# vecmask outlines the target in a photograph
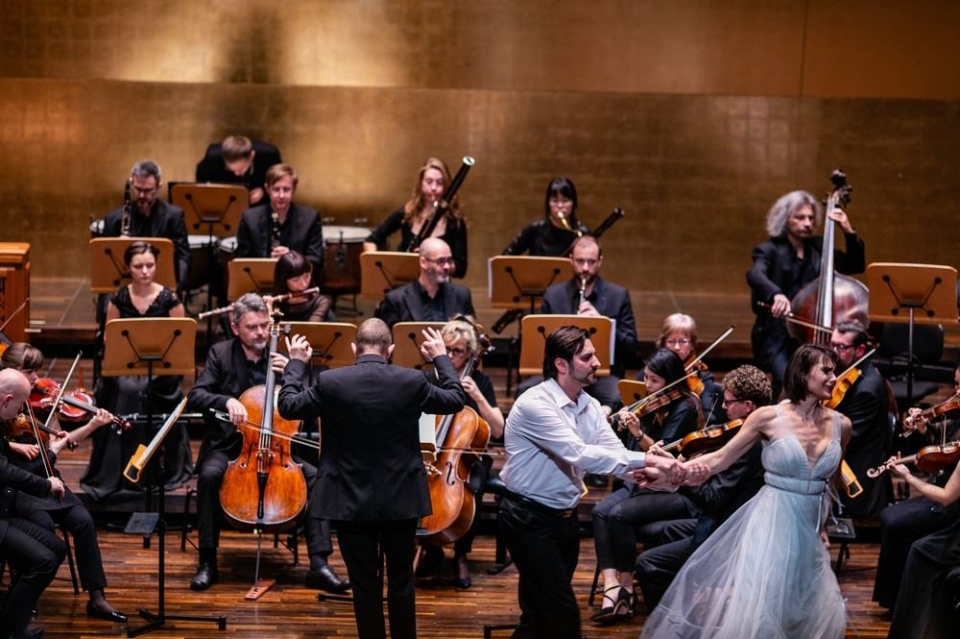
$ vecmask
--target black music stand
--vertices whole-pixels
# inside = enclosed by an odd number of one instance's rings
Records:
[[[957,270],[951,266],[898,263],[872,263],[867,268],[867,282],[870,293],[868,312],[870,321],[908,323],[907,404],[912,405],[914,373],[914,350],[913,345],[915,324],[940,324],[946,322],[953,324],[957,323]]]
[[[185,375],[193,374],[196,331],[196,321],[189,318],[133,318],[107,321],[104,333],[105,348],[103,370],[104,376],[146,375],[148,392],[146,408],[148,431],[152,431],[152,409],[149,391],[154,376]],[[162,438],[160,438],[158,510],[155,517],[134,513],[127,527],[127,532],[144,535],[147,539],[156,529],[158,537],[158,610],[155,614],[142,607],[138,614],[149,622],[138,628],[128,629],[127,636],[131,637],[165,627],[167,620],[214,621],[222,631],[226,628],[226,618],[222,616],[193,616],[167,615],[165,611],[165,536],[166,528]],[[153,438],[159,438],[159,431]]]
[[[429,327],[434,328],[439,331],[444,326],[445,322],[399,322],[393,326],[392,332],[394,343],[394,350],[392,356],[392,364],[398,366],[420,370],[432,364],[424,359],[420,349],[420,344],[424,341],[423,330]]]
[[[534,314],[539,307],[546,289],[558,281],[562,274],[570,268],[570,259],[559,257],[517,256],[495,256],[488,260],[488,294],[493,308],[506,309],[505,313],[490,328],[499,334],[510,324],[520,318],[526,313]],[[509,341],[506,390],[508,396],[512,390],[513,362],[517,342],[522,341],[522,326],[520,332]]]
[[[235,258],[228,263],[228,287],[227,296],[229,300],[235,300],[246,293],[252,292],[262,294],[270,293],[273,287],[274,271],[277,260],[276,258]]]
[[[225,237],[236,236],[241,214],[248,207],[249,193],[245,187],[237,185],[186,183],[170,184],[169,194],[171,202],[184,210],[188,235],[207,235],[208,264],[214,265],[213,272],[208,273],[206,310],[213,309],[213,290],[215,286],[219,289],[218,296],[222,294],[222,279],[223,266],[219,261],[218,240]],[[212,316],[207,317],[207,338],[208,346],[212,344]]]
[[[382,300],[386,293],[395,288],[410,282],[419,277],[419,255],[415,253],[380,251],[370,251],[360,254],[361,276],[361,282],[360,299]]]

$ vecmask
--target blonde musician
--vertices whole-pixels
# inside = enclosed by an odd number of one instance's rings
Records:
[[[476,365],[485,352],[475,321],[470,316],[457,316],[444,326],[441,333],[448,354],[459,376],[466,395],[466,406],[474,410],[489,426],[491,439],[502,440],[504,427],[504,417],[498,406],[493,384],[489,377],[477,369]],[[475,517],[473,523],[467,533],[454,542],[454,557],[453,568],[455,585],[462,590],[472,587],[467,558],[476,534],[479,517]],[[439,546],[427,545],[417,572],[417,578],[427,578],[435,575],[443,558],[443,551]],[[474,498],[479,505],[482,498],[483,490],[492,460],[487,456],[483,456],[475,464],[471,474],[471,488],[475,488]],[[469,375],[465,374],[468,363],[471,369]]]
[[[265,188],[268,198],[267,202],[248,209],[243,213],[238,228],[236,258],[278,258],[292,250],[299,252],[311,262],[316,277],[323,262],[323,244],[321,219],[315,209],[296,204],[294,198],[298,184],[298,173],[291,165],[277,164],[267,170]]]
[[[715,381],[711,372],[701,361],[697,361],[697,345],[698,333],[696,321],[691,316],[675,312],[664,319],[657,342],[658,348],[666,348],[676,353],[681,359],[687,372],[696,372],[696,378],[690,378],[689,385],[699,396],[707,424],[726,423],[727,416],[722,404],[722,389]]]
[[[363,251],[386,250],[388,239],[399,230],[401,234],[399,244],[394,250],[405,252],[413,245],[423,225],[427,223],[435,211],[435,207],[451,184],[451,174],[446,164],[438,158],[430,157],[419,170],[410,198],[404,205],[390,214],[366,239],[363,245]],[[453,277],[461,278],[466,275],[468,256],[466,220],[460,208],[459,193],[451,201],[445,214],[437,223],[430,237],[441,238],[450,247],[454,261]]]

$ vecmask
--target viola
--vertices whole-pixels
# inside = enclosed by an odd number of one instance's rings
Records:
[[[794,316],[808,325],[831,327],[842,321],[856,319],[861,321],[865,326],[869,324],[867,313],[869,292],[864,284],[851,277],[835,272],[835,224],[828,216],[834,209],[848,204],[852,188],[847,182],[846,174],[837,169],[831,176],[833,190],[828,197],[826,209],[827,216],[825,224],[819,276],[801,289],[791,302]],[[805,330],[801,323],[791,321],[787,327],[792,336],[804,343],[826,343],[830,337],[822,332]]]
[[[14,440],[21,440],[28,439],[34,443],[40,444],[45,447],[49,441],[49,437],[53,436],[57,438],[67,436],[65,431],[55,429],[40,423],[24,413],[18,413],[10,422],[8,428],[8,435]],[[74,450],[78,447],[78,443],[70,439],[67,444],[68,449]]]
[[[879,466],[868,470],[867,475],[871,478],[878,477],[898,464],[914,464],[920,472],[929,473],[936,472],[957,463],[960,459],[960,440],[941,445],[924,447],[915,454],[903,457],[894,458],[885,462]]]
[[[472,465],[490,442],[490,426],[469,406],[454,415],[436,416],[437,445],[437,460],[432,465],[434,470],[428,473],[427,481],[431,499],[432,514],[422,519],[420,525],[423,530],[419,535],[428,543],[442,545],[455,541],[468,531],[476,514],[477,505],[472,491],[468,485]],[[469,358],[460,374],[461,380],[471,375],[480,358],[489,348],[489,339],[484,335],[480,335],[481,349]]]
[[[96,413],[98,409],[94,403],[94,398],[88,393],[80,389],[63,393],[57,406],[57,413],[60,418],[69,422],[81,422],[90,414]],[[47,378],[40,378],[34,385],[29,398],[29,403],[32,409],[37,412],[46,412],[52,409],[61,388],[57,381]],[[112,420],[114,430],[122,431],[130,430],[132,426],[128,421],[115,415]]]
[[[689,433],[682,438],[665,446],[661,449],[668,452],[676,450],[687,458],[707,452],[723,446],[736,434],[743,423],[743,419],[735,419],[720,425],[713,426]]]

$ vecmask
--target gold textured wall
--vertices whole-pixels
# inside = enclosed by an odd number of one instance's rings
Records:
[[[133,162],[149,157],[162,165],[166,180],[189,180],[206,144],[238,132],[275,142],[301,175],[299,198],[344,225],[361,216],[375,223],[405,199],[422,159],[439,154],[455,169],[465,153],[478,159],[461,193],[470,221],[470,286],[485,283],[485,258],[500,251],[525,222],[542,214],[543,186],[553,175],[571,175],[581,192],[581,219],[593,227],[616,205],[628,214],[603,241],[610,275],[634,289],[743,292],[750,247],[763,238],[762,217],[776,196],[795,187],[822,193],[832,168],[843,166],[855,188],[851,218],[867,240],[869,261],[956,262],[960,140],[960,52],[951,27],[960,23],[960,5],[947,1],[636,0],[632,2],[560,0],[533,2],[444,0],[210,1],[43,0],[5,3],[0,33],[0,219],[3,239],[30,241],[35,275],[79,275],[87,272],[88,220],[121,203],[123,180]]]

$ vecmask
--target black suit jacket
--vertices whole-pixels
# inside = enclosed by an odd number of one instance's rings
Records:
[[[427,516],[432,512],[428,485],[420,451],[419,420],[421,412],[440,414],[456,413],[464,407],[465,395],[449,356],[437,357],[435,363],[439,376],[438,386],[430,383],[420,371],[388,365],[379,355],[365,354],[358,357],[355,365],[321,372],[311,388],[303,390],[302,385],[306,364],[292,359],[285,369],[285,382],[280,392],[278,403],[279,412],[286,419],[320,418],[322,442],[317,481],[312,497],[311,511],[314,516],[335,520],[354,521],[393,521]]]
[[[637,345],[636,325],[629,293],[626,288],[598,277],[591,294],[587,299],[601,315],[616,320],[615,348],[616,356],[616,375],[622,377],[622,369],[635,354]],[[577,283],[572,279],[562,283],[553,285],[545,291],[540,309],[540,314],[577,314],[579,291]]]
[[[315,279],[319,276],[323,261],[323,252],[322,223],[316,210],[311,208],[298,205],[293,203],[280,232],[280,244],[303,255],[312,263]],[[236,257],[247,258],[264,258],[270,256],[272,240],[272,223],[269,203],[249,208],[243,213],[238,227]]]
[[[8,520],[14,516],[13,510],[19,491],[33,495],[40,496],[50,495],[50,485],[47,480],[15,466],[8,462],[5,454],[0,454],[0,541],[4,540],[8,527]],[[3,453],[8,452],[7,446],[3,445]]]
[[[282,162],[280,151],[276,146],[259,140],[251,140],[255,154],[254,159],[249,171],[243,175],[237,176],[226,168],[222,155],[221,143],[211,144],[207,147],[204,158],[196,165],[196,182],[207,182],[219,184],[229,184],[242,185],[249,190],[265,187],[267,169]]]
[[[159,199],[154,201],[149,218],[142,216],[135,205],[132,206],[130,237],[154,237],[170,239],[174,243],[175,257],[175,272],[179,290],[184,290],[190,266],[190,250],[184,214],[182,209]],[[121,237],[123,206],[108,212],[104,220],[103,237]]]
[[[234,425],[214,418],[211,409],[223,412],[227,409],[227,401],[231,398],[239,398],[241,394],[253,385],[248,363],[238,338],[233,338],[214,345],[209,351],[204,370],[188,394],[188,410],[202,413],[207,425],[196,464],[198,469],[207,454],[214,450],[226,452],[231,456],[236,456],[243,438]]]
[[[405,285],[397,288],[388,293],[378,309],[377,316],[391,327],[398,322],[419,321],[424,321],[424,314],[421,293],[422,289],[417,279]],[[443,295],[443,302],[448,318],[461,314],[476,316],[472,301],[470,289],[464,286],[447,282],[441,286],[438,295]]]

